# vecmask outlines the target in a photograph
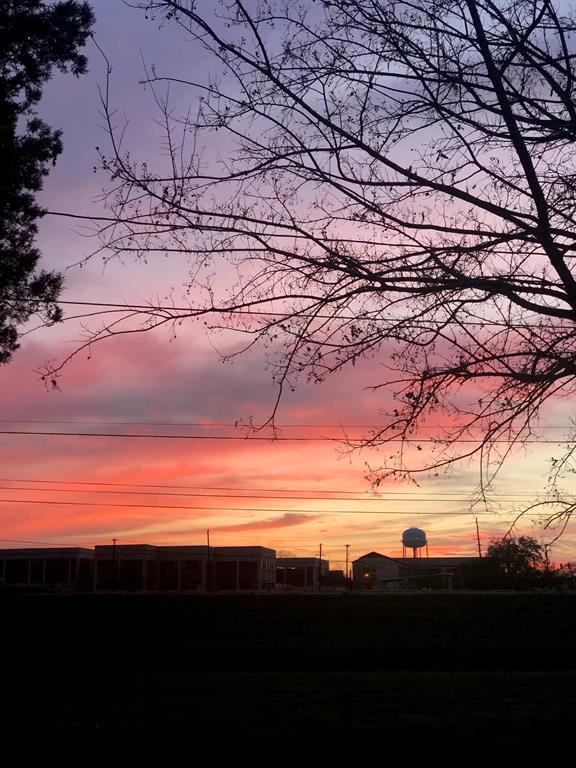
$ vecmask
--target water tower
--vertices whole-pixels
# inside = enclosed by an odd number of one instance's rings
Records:
[[[403,557],[406,557],[406,550],[410,548],[413,552],[413,557],[417,558],[422,556],[421,552],[424,547],[426,548],[426,557],[428,557],[428,546],[426,534],[423,530],[415,527],[412,527],[405,530],[402,535]]]

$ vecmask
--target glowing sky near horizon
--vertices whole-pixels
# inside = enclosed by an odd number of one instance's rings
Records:
[[[317,553],[319,542],[334,567],[343,567],[344,545],[351,545],[351,560],[372,549],[391,555],[401,555],[400,535],[404,528],[414,524],[427,530],[431,554],[473,555],[476,551],[475,513],[479,516],[483,542],[505,533],[518,510],[544,487],[548,458],[559,451],[553,444],[531,445],[511,457],[494,487],[500,513],[487,515],[481,507],[469,508],[478,479],[477,464],[458,466],[451,474],[422,479],[420,487],[386,482],[374,496],[366,482],[367,465],[379,466],[379,454],[368,450],[349,453],[336,441],[196,440],[0,435],[0,546],[22,546],[24,542],[93,546],[117,538],[121,543],[202,544],[209,527],[212,545],[261,545],[299,556]],[[232,340],[227,337],[207,339],[201,324],[184,325],[173,339],[168,329],[110,340],[81,353],[66,366],[58,390],[45,389],[37,373],[43,361],[64,358],[86,337],[82,323],[70,319],[59,327],[35,331],[24,337],[12,363],[0,370],[3,394],[0,430],[115,432],[244,437],[244,428],[209,426],[216,423],[265,422],[273,408],[276,392],[262,348],[224,365],[215,346],[228,352]],[[48,86],[39,113],[51,126],[63,128],[64,152],[45,183],[42,201],[48,209],[84,214],[101,212],[98,196],[108,179],[92,169],[97,163],[96,146],[105,146],[98,90],[103,84],[106,66],[94,45],[89,46],[90,72],[81,79],[58,75]],[[112,103],[119,106],[115,116],[120,126],[128,116],[127,141],[145,156],[157,151],[152,99],[138,84],[143,72],[142,58],[172,71],[206,65],[202,58],[192,58],[181,36],[144,19],[143,14],[117,3],[98,0],[93,4],[97,18],[96,37],[112,64]],[[67,271],[63,299],[136,303],[165,300],[186,279],[186,261],[180,257],[139,262],[105,262],[100,254],[81,267],[71,267],[95,249],[96,243],[77,222],[48,216],[41,226],[42,266]],[[297,425],[281,430],[280,437],[361,437],[365,430],[337,425],[379,425],[385,393],[368,388],[382,380],[382,355],[336,374],[319,386],[300,382],[295,392],[286,392],[276,419],[279,424]],[[561,436],[571,414],[561,402],[551,407],[543,433],[548,440]],[[574,525],[554,548],[555,560],[574,557]],[[186,497],[177,493],[215,493],[214,487],[245,498]],[[541,530],[526,519],[519,523],[518,531],[541,537]],[[118,485],[90,486],[78,483],[106,483]],[[153,504],[180,509],[153,509]],[[249,498],[273,494],[279,498]]]

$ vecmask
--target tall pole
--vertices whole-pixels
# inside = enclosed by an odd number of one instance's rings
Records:
[[[480,559],[482,556],[480,537],[478,519],[476,516],[475,520],[476,524],[477,540],[478,552]]]
[[[351,545],[347,544],[345,545],[346,555],[345,575],[346,585],[346,589],[348,590],[350,589],[349,566],[349,550],[350,546]]]
[[[321,566],[322,560],[322,544],[320,544],[319,547],[319,559],[318,580],[318,588],[319,592],[321,590],[322,578]]]
[[[113,589],[118,588],[118,584],[119,580],[117,574],[117,548],[116,550],[117,539],[113,537],[112,552],[112,574]]]
[[[210,532],[208,528],[207,530],[207,589],[210,593],[211,589],[211,563],[210,540]]]

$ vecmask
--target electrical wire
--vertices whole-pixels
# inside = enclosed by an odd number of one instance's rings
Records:
[[[111,302],[83,301],[75,300],[57,300],[58,305],[81,306],[133,312],[177,312],[199,317],[209,315],[231,315],[293,319],[310,319],[363,322],[382,322],[381,318],[371,316],[369,311],[364,314],[356,314],[345,315],[335,312],[331,314],[294,310],[289,310],[282,312],[269,310],[230,308],[213,308],[151,304],[123,304]],[[502,322],[495,319],[480,321],[466,321],[466,327],[499,327],[511,329],[540,328],[550,328],[549,323],[512,323]],[[446,318],[436,321],[444,325],[461,325],[460,322]],[[435,322],[423,323],[419,327],[434,329]],[[573,328],[573,323],[563,326],[554,326],[560,328]],[[38,299],[28,299],[36,303],[43,301]],[[373,313],[379,311],[374,308]],[[270,302],[275,301],[271,297]],[[46,301],[44,303],[55,303]]]
[[[226,441],[260,442],[265,441],[269,443],[288,442],[334,442],[342,444],[346,439],[324,436],[312,437],[260,436],[210,435],[165,435],[154,433],[145,434],[131,433],[76,432],[17,430],[0,430],[0,435],[15,436],[38,436],[65,437],[69,436],[76,437],[140,439]],[[550,444],[554,445],[573,444],[574,440],[562,439],[532,439],[496,438],[488,441],[492,444]],[[382,442],[388,443],[417,444],[444,444],[450,440],[439,438],[407,438],[396,437],[386,439]],[[460,444],[482,444],[486,440],[465,438],[454,441]]]
[[[311,494],[317,493],[328,494],[340,493],[351,494],[357,494],[359,490],[349,490],[339,489],[335,490],[313,489],[275,488],[248,487],[175,485],[167,484],[148,484],[124,482],[82,481],[76,481],[57,479],[37,479],[0,477],[0,482],[13,482],[37,484],[55,484],[89,486],[144,488],[161,488],[181,490],[226,491],[243,491],[263,493],[288,493]],[[437,492],[425,492],[424,496],[440,495],[444,496],[463,495],[463,491],[439,491]],[[406,491],[387,491],[377,491],[377,493],[384,493],[388,496],[406,496]],[[489,497],[518,496],[518,493],[509,494],[503,493],[491,494]],[[537,494],[537,491],[524,493],[527,496],[532,497]],[[323,496],[311,496],[307,498],[314,498],[323,499]],[[417,499],[422,498],[418,494]]]
[[[28,499],[10,499],[0,498],[0,503],[9,504],[20,504],[87,507],[127,508],[188,511],[193,510],[202,510],[206,512],[225,512],[229,513],[244,512],[306,514],[321,516],[337,514],[387,515],[434,516],[459,516],[472,514],[470,509],[455,512],[447,511],[431,512],[379,510],[316,510],[296,508],[272,508],[267,506],[246,508],[240,507],[211,507],[199,505],[183,505],[109,503],[97,502],[40,500]],[[475,515],[493,515],[492,512],[480,510],[472,512]],[[528,512],[524,514],[540,517],[541,512]]]
[[[67,424],[109,426],[139,426],[184,427],[219,428],[249,429],[254,431],[278,429],[362,429],[381,430],[386,429],[386,425],[362,424],[351,424],[339,423],[335,424],[309,423],[304,424],[292,423],[276,423],[272,425],[259,426],[238,420],[227,422],[168,422],[100,420],[66,419],[0,419],[0,423],[19,424]],[[426,424],[419,429],[434,430],[453,429],[455,425],[445,425],[441,424],[433,425]],[[567,426],[544,425],[536,428],[543,431],[552,429],[567,430]],[[483,429],[480,425],[468,428]]]
[[[400,494],[390,495],[358,497],[327,497],[310,495],[306,496],[271,495],[261,494],[253,495],[246,493],[241,494],[219,493],[161,492],[129,490],[94,490],[71,488],[40,488],[40,492],[60,493],[122,495],[136,496],[185,497],[219,499],[289,500],[294,501],[343,501],[388,503],[393,502],[430,503],[465,503],[471,500],[461,495],[450,498],[449,494],[440,492],[436,495],[409,496]],[[27,487],[0,485],[0,490],[17,491],[32,491],[35,489]],[[510,494],[506,500],[509,504],[515,501],[522,502],[518,494]],[[526,494],[524,500],[534,497]],[[494,500],[500,497],[490,497]]]

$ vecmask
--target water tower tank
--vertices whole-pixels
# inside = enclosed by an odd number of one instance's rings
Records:
[[[414,558],[420,556],[419,550],[425,547],[427,548],[427,539],[426,534],[423,530],[413,527],[405,530],[402,535],[402,541],[405,557],[405,549],[412,549]]]

